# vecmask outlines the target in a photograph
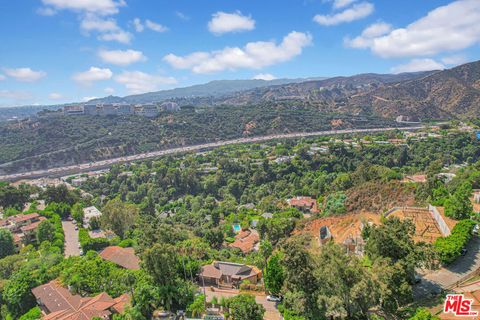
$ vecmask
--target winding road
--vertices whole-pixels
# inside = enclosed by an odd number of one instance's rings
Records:
[[[121,157],[81,164],[27,172],[5,175],[0,175],[0,181],[14,181],[29,178],[56,177],[66,175],[75,174],[107,168],[115,164],[147,159],[159,157],[172,154],[183,153],[215,148],[227,145],[247,143],[252,143],[261,142],[278,139],[286,139],[307,137],[316,136],[323,136],[341,134],[383,132],[397,130],[408,131],[422,129],[426,127],[422,125],[417,126],[359,129],[334,130],[326,131],[306,132],[282,134],[235,139],[182,147],[173,148],[133,155]]]

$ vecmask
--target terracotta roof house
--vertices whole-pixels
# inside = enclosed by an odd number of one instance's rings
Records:
[[[102,250],[99,255],[104,259],[112,262],[126,269],[135,270],[140,270],[140,259],[136,256],[133,248],[124,248],[117,246],[110,246]]]
[[[50,282],[32,289],[32,292],[36,299],[42,311],[43,316],[42,320],[89,320],[96,317],[105,319],[109,319],[112,314],[122,312],[130,300],[129,296],[126,294],[114,299],[104,292],[94,297],[83,297],[79,295],[72,295],[69,290],[61,286],[58,281],[54,280]]]
[[[250,252],[254,250],[255,246],[260,240],[260,238],[258,232],[254,230],[246,230],[241,232],[235,236],[235,241],[229,245],[231,247],[238,248],[245,254]]]
[[[316,199],[314,199],[310,197],[299,197],[301,196],[293,198],[287,200],[288,204],[291,206],[303,211],[308,211],[311,213],[318,213],[319,211]]]
[[[15,244],[17,251],[26,244],[36,240],[36,236],[35,231],[41,222],[47,218],[41,216],[37,213],[31,213],[29,214],[20,214],[12,216],[0,221],[0,228],[4,228],[9,230],[12,234],[14,238]]]
[[[220,286],[238,286],[242,281],[247,280],[254,284],[258,283],[262,276],[261,272],[257,267],[247,265],[227,262],[213,262],[212,264],[203,266],[199,275],[201,284]]]

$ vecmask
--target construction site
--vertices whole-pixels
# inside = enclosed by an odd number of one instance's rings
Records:
[[[369,224],[381,225],[382,216],[386,218],[396,217],[402,220],[411,220],[415,226],[415,230],[414,241],[419,242],[433,243],[437,238],[448,236],[455,225],[456,221],[445,217],[443,208],[430,206],[426,208],[412,207],[397,207],[393,208],[382,215],[368,212],[354,213],[345,215],[325,217],[309,221],[299,233],[306,233],[312,236],[312,245],[314,249],[319,248],[330,240],[345,246],[348,252],[359,255],[363,254],[364,243],[361,235],[363,227]]]

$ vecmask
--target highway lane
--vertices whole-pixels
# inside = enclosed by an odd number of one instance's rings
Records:
[[[241,138],[204,144],[173,148],[133,155],[115,158],[82,164],[54,168],[42,170],[38,170],[8,175],[0,175],[0,181],[15,181],[28,178],[39,178],[51,176],[58,176],[98,170],[109,167],[114,164],[123,163],[159,157],[167,155],[197,151],[204,149],[210,149],[228,145],[237,144],[261,142],[278,139],[285,139],[342,134],[383,132],[387,131],[400,130],[405,131],[416,130],[426,128],[422,125],[417,126],[405,127],[370,128],[371,129],[355,129],[337,130],[280,134],[245,138]]]

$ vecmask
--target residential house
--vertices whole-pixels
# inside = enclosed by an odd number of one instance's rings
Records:
[[[83,209],[84,216],[83,220],[83,224],[84,228],[89,228],[91,219],[93,218],[97,218],[98,219],[100,218],[102,214],[96,207],[92,206]]]
[[[254,250],[256,245],[260,240],[260,238],[258,232],[254,230],[245,230],[240,232],[240,233],[235,236],[235,241],[228,246],[239,249],[245,254],[249,253]]]
[[[247,280],[253,284],[257,284],[261,280],[262,274],[260,270],[253,266],[228,262],[213,262],[212,264],[203,266],[199,275],[201,283],[199,284],[204,285],[227,286],[229,287],[238,286],[242,281]]]
[[[36,240],[36,230],[38,226],[42,221],[47,219],[45,217],[41,216],[37,213],[31,213],[29,214],[20,214],[6,218],[7,219],[0,220],[0,228],[4,228],[9,230],[13,236],[16,249],[18,251],[26,244],[30,243]]]
[[[126,294],[122,295],[117,298],[112,298],[106,292],[101,293],[94,297],[83,297],[79,295],[72,295],[67,288],[62,287],[56,279],[50,282],[32,289],[32,292],[36,299],[37,303],[42,311],[43,316],[42,320],[89,320],[95,318],[110,319],[113,314],[123,312],[125,308],[130,302],[130,297]]]
[[[104,259],[112,262],[126,269],[135,270],[140,270],[140,259],[136,256],[133,248],[124,248],[117,246],[109,246],[102,250],[99,255]]]
[[[299,197],[301,196],[293,198],[287,200],[288,204],[292,207],[294,207],[304,212],[309,212],[313,214],[318,213],[319,211],[316,199],[310,198],[312,197]]]

